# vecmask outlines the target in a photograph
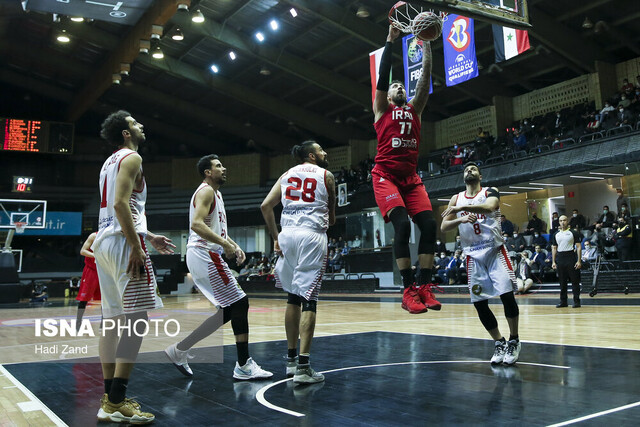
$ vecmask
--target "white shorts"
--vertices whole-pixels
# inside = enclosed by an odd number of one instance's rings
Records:
[[[327,248],[328,242],[326,233],[303,228],[286,228],[279,234],[278,241],[283,254],[278,260],[275,267],[276,286],[281,288],[289,293],[297,295],[309,300],[317,300],[327,260]]]
[[[475,258],[467,256],[466,261],[466,265],[469,289],[472,302],[484,300],[516,290],[516,278],[509,258],[503,245],[502,246],[491,250],[479,257]]]
[[[94,248],[94,253],[102,298],[102,313],[104,318],[110,318],[124,314],[128,314],[163,307],[163,303],[156,293],[157,285],[150,258],[144,243],[144,239],[140,236],[143,249],[146,253],[145,272],[139,280],[131,280],[126,271],[128,265],[131,249],[123,235],[114,235],[103,238],[98,247]]]
[[[207,249],[194,247],[187,247],[186,260],[188,268],[197,287],[210,302],[218,307],[227,307],[245,297],[246,295],[239,285],[227,264],[217,252],[208,251]]]

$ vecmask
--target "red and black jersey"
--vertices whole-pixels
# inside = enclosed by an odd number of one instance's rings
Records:
[[[400,107],[390,103],[386,111],[374,125],[377,134],[378,142],[377,149],[378,153],[375,158],[376,167],[397,176],[407,176],[416,173],[420,137],[421,123],[419,115],[411,103]]]

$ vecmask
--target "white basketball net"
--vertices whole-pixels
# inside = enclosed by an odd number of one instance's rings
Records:
[[[432,10],[423,10],[422,7],[417,8],[406,2],[400,1],[392,7],[389,13],[389,21],[392,26],[405,33],[411,33],[416,35],[428,27],[435,25],[439,26],[438,33],[441,32],[443,22],[446,20],[447,15],[444,11],[437,14]]]
[[[15,226],[15,230],[16,234],[23,234],[25,230],[26,226],[26,223],[24,222],[16,222],[14,224]]]

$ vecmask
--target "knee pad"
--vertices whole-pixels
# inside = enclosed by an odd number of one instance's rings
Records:
[[[483,301],[473,302],[474,306],[476,309],[479,316],[481,322],[487,331],[493,330],[498,327],[498,323],[494,315],[489,307],[488,300],[481,300]]]
[[[423,211],[415,215],[413,219],[420,230],[421,234],[418,246],[418,254],[433,254],[435,250],[436,233],[437,225],[432,211]]]
[[[231,321],[233,331],[235,335],[247,334],[249,332],[248,321],[248,312],[249,306],[248,297],[246,296],[240,300],[223,309],[223,323]]]
[[[394,241],[393,245],[396,259],[401,258],[410,258],[409,240],[411,233],[411,226],[409,220],[407,211],[405,207],[400,206],[393,209],[393,210],[389,217],[394,227]]]
[[[302,298],[299,296],[295,294],[288,293],[287,304],[291,304],[300,307],[302,303]]]
[[[302,304],[302,311],[311,311],[315,313],[316,313],[316,311],[317,301],[313,300],[307,300],[303,298],[301,298]]]
[[[510,292],[500,295],[503,305],[506,318],[514,318],[519,316],[519,308],[516,302],[515,297],[513,292]]]

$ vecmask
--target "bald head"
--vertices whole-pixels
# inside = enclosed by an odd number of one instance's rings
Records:
[[[561,215],[559,218],[559,225],[561,230],[564,231],[568,229],[569,227],[569,223],[566,215]]]

